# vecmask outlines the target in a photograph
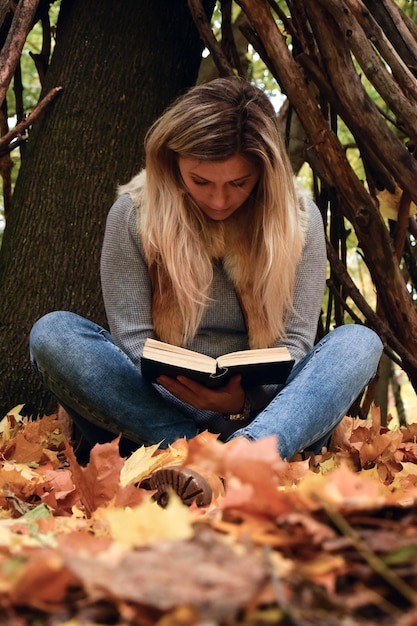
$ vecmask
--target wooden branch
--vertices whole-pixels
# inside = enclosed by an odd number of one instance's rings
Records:
[[[220,76],[228,76],[233,75],[233,69],[229,63],[214,35],[202,4],[201,0],[187,0],[188,7],[205,46],[209,49]]]
[[[339,112],[354,135],[360,136],[363,142],[378,149],[380,156],[380,160],[396,179],[400,187],[408,191],[416,203],[417,200],[417,189],[415,183],[417,179],[417,162],[381,117],[375,104],[365,90],[354,66],[344,32],[340,30],[338,22],[334,19],[329,19],[328,6],[334,7],[336,3],[332,0],[307,0],[306,4],[311,25],[314,25],[314,31],[331,86],[339,99]]]
[[[347,303],[345,298],[346,294],[344,294],[344,297],[341,295],[340,290],[334,283],[331,278],[326,281],[327,287],[342,308],[356,324],[364,325],[364,323],[351,307]],[[391,360],[401,368],[403,364],[401,360],[394,351],[390,348],[386,342],[384,344],[384,351]],[[370,322],[367,326],[371,327]],[[364,312],[360,309],[361,313]],[[355,304],[359,307],[355,301]]]
[[[345,267],[338,257],[336,252],[330,243],[326,241],[328,258],[333,271],[343,286],[347,295],[352,299],[365,318],[368,325],[376,331],[381,336],[382,340],[390,346],[399,355],[402,360],[402,366],[405,371],[409,371],[412,368],[417,370],[417,360],[410,351],[408,351],[396,337],[385,323],[373,310],[368,304],[358,289],[349,275]]]
[[[401,12],[399,8],[393,0],[387,2],[379,0],[362,0],[377,23],[378,23],[389,38],[392,45],[413,73],[416,75],[417,67],[417,51],[416,47],[417,41],[417,27],[405,13]]]
[[[339,100],[335,91],[332,89],[328,79],[320,70],[317,64],[306,54],[299,54],[296,61],[302,66],[309,78],[311,78],[317,86],[320,93],[334,108],[342,119],[346,119],[346,113]],[[368,161],[379,180],[383,182],[384,186],[393,192],[395,188],[394,178],[385,165],[381,163],[379,147],[374,142],[364,141],[360,132],[355,135],[356,145],[365,161]]]
[[[373,17],[361,0],[345,0],[356,19],[368,38],[380,53],[391,69],[394,77],[406,96],[417,100],[417,82],[415,77],[388,38],[380,26]]]
[[[379,0],[382,6],[384,6],[392,21],[395,25],[408,50],[412,52],[414,58],[417,62],[417,42],[412,33],[411,34],[402,17],[402,12],[393,0]]]
[[[395,255],[391,238],[376,203],[351,167],[339,139],[331,129],[298,63],[298,57],[294,59],[283,35],[278,29],[267,0],[236,0],[262,43],[274,69],[274,74],[297,113],[308,137],[307,152],[312,155],[307,159],[314,164],[314,171],[333,188],[338,197],[340,209],[353,226],[377,292],[379,301],[388,324],[390,335],[386,334],[386,327],[381,328],[379,318],[374,317],[375,323],[398,349],[413,387],[417,390],[417,360],[410,355],[417,354],[417,314]],[[338,101],[338,109],[350,114],[346,121],[353,132],[380,152],[381,160],[402,190],[408,192],[413,201],[417,202],[417,162],[390,130],[377,109],[366,95],[352,62],[350,50],[333,18],[325,8],[326,0],[304,0],[303,4],[309,19],[306,29],[311,27],[313,42],[305,52],[327,77]],[[376,315],[370,310],[369,315]]]
[[[398,261],[399,263],[403,255],[405,242],[407,234],[409,221],[410,209],[411,201],[408,192],[403,192],[400,199],[395,234],[394,246],[395,252]]]
[[[325,5],[333,17],[352,52],[368,79],[391,109],[401,121],[406,131],[411,138],[417,138],[417,111],[415,104],[417,97],[417,82],[404,63],[400,62],[398,55],[392,54],[390,56],[392,75],[388,70],[370,43],[368,38],[352,12],[348,9],[347,5],[354,5],[359,14],[367,9],[364,7],[360,10],[358,0],[341,2],[340,0],[323,0]],[[403,86],[408,90],[408,99],[393,75],[399,74],[407,83]],[[375,40],[383,42],[384,36],[380,31],[378,40],[375,36]]]
[[[11,0],[0,0],[0,27],[2,26],[8,13],[12,10]]]
[[[239,21],[241,21],[243,15],[241,12],[234,23],[232,23],[232,0],[222,0],[221,5],[222,16],[221,31],[221,48],[228,61],[236,70],[238,75],[243,78],[247,78],[247,72],[242,61],[239,53],[238,44],[236,40],[236,33],[243,42],[245,42],[245,54],[247,50],[247,40],[240,35],[239,25]]]
[[[20,58],[21,53],[28,34],[32,26],[33,20],[40,0],[20,0],[16,8],[11,27],[8,34],[6,41],[0,53],[0,103],[3,102],[13,75]]]
[[[63,88],[59,86],[54,88],[43,98],[29,115],[25,119],[20,122],[0,139],[0,156],[11,151],[15,146],[10,147],[10,142],[17,137],[20,137],[21,133],[32,124],[39,117],[42,112],[52,101]]]

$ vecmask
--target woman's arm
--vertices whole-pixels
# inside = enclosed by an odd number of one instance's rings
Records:
[[[101,285],[107,317],[111,333],[117,345],[126,353],[136,366],[140,367],[140,359],[146,337],[153,337],[153,331],[151,307],[151,286],[148,271],[136,225],[136,212],[129,195],[122,195],[113,205],[108,215],[101,257]]]
[[[297,269],[295,290],[293,302],[294,308],[286,325],[287,337],[276,344],[287,346],[291,354],[296,361],[300,360],[313,347],[316,335],[318,322],[321,310],[326,278],[326,252],[323,221],[319,210],[313,202],[309,200],[308,204],[309,212],[309,219],[306,240],[301,260]]]

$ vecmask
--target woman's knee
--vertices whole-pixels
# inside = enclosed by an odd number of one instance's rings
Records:
[[[373,356],[379,359],[382,353],[383,347],[382,341],[377,333],[368,327],[360,324],[347,324],[336,328],[329,336],[333,335],[336,340],[343,342],[346,346],[352,350],[358,349],[360,351],[367,350],[370,357]]]
[[[78,316],[70,312],[64,311],[53,311],[43,316],[35,322],[31,330],[29,339],[30,353],[32,363],[34,364],[47,358],[55,358],[56,354],[62,356],[69,341],[68,334],[68,329],[72,328],[75,320]]]

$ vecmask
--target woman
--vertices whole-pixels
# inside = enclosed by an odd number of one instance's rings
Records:
[[[191,438],[206,428],[224,440],[239,436],[255,440],[274,433],[278,438],[279,453],[288,460],[299,450],[320,451],[356,397],[375,374],[382,348],[378,335],[364,326],[351,325],[338,328],[314,345],[325,282],[326,255],[322,220],[316,205],[297,190],[272,105],[261,91],[238,78],[223,78],[191,89],[156,121],[146,138],[146,169],[121,188],[108,217],[101,261],[102,289],[111,334],[93,323],[68,312],[51,312],[36,323],[31,334],[32,363],[46,385],[68,411],[91,445],[114,438],[120,432],[127,447],[162,442],[163,447],[181,437]],[[154,386],[141,377],[140,361],[144,343],[148,336],[214,356],[237,350],[285,345],[297,363],[285,385],[243,389],[238,376],[219,389],[210,390],[184,377],[173,379],[162,376]]]

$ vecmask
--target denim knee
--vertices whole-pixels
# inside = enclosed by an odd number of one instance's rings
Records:
[[[383,345],[379,336],[377,333],[368,327],[360,324],[346,324],[335,328],[327,337],[331,337],[335,342],[336,340],[344,342],[351,347],[367,348],[371,354],[380,355],[383,349]]]
[[[47,314],[37,320],[31,330],[29,339],[30,355],[31,362],[36,371],[38,371],[37,364],[50,356],[54,359],[56,355],[62,355],[62,352],[65,348],[66,341],[65,336],[66,336],[65,327],[68,323],[68,316],[73,316],[73,314],[65,311],[54,311]]]

